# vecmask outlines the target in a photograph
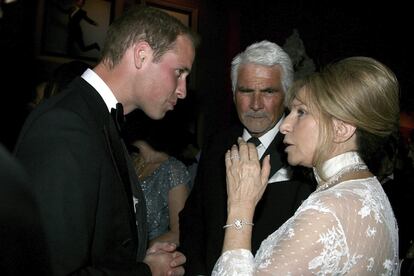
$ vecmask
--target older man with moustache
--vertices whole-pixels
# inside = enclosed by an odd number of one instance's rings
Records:
[[[269,184],[260,203],[256,209],[252,238],[252,252],[256,251],[264,239],[287,220],[301,203],[312,191],[312,186],[305,182],[292,179],[293,171],[287,164],[282,142],[283,136],[279,131],[279,127],[284,116],[285,108],[284,103],[285,95],[293,80],[293,70],[291,60],[284,50],[274,43],[267,41],[262,41],[251,45],[233,59],[232,64],[231,77],[235,103],[240,123],[221,133],[214,135],[203,147],[194,187],[180,216],[180,250],[187,256],[186,275],[210,275],[214,265],[221,253],[224,231],[223,227],[226,223],[227,211],[226,176],[224,162],[225,152],[241,137],[245,140],[256,144],[257,149],[260,159],[270,154],[271,170]],[[241,222],[235,222],[234,226]]]

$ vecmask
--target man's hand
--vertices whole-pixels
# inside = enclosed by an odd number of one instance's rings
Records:
[[[185,256],[180,252],[176,251],[176,244],[172,243],[164,242],[155,242],[147,251],[146,256],[143,261],[150,266],[151,271],[153,276],[180,276],[184,275],[184,270],[183,265],[186,261]]]

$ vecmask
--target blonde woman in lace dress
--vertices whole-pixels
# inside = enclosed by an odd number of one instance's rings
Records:
[[[271,165],[267,157],[260,168],[255,147],[239,138],[239,146],[234,145],[226,154],[228,202],[228,216],[222,254],[216,264],[212,275],[398,275],[399,266],[398,247],[398,229],[392,209],[380,183],[370,169],[370,159],[398,126],[399,106],[399,89],[396,77],[386,66],[371,58],[363,57],[352,57],[340,61],[329,66],[322,71],[297,82],[287,96],[290,112],[279,128],[284,135],[289,164],[312,167],[318,184],[317,190],[308,197],[288,221],[263,241],[255,257],[251,254],[250,249],[254,210],[264,191]]]

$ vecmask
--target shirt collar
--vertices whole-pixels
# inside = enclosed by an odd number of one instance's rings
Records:
[[[118,102],[116,98],[111,90],[107,84],[92,70],[88,68],[81,76],[84,80],[90,84],[100,95],[103,99],[107,107],[109,112],[110,112],[112,108],[116,108],[116,105]]]

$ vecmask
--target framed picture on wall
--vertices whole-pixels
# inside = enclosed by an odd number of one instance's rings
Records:
[[[107,29],[114,17],[115,11],[115,0],[41,0],[38,8],[39,10],[38,29],[40,36],[38,39],[38,55],[42,56],[61,57],[72,59],[81,59],[97,61],[100,56],[106,34]]]
[[[141,0],[146,4],[153,7],[160,9],[169,14],[175,17],[179,20],[185,25],[189,27],[194,31],[197,32],[198,18],[198,7],[193,3],[196,1],[174,0]]]

